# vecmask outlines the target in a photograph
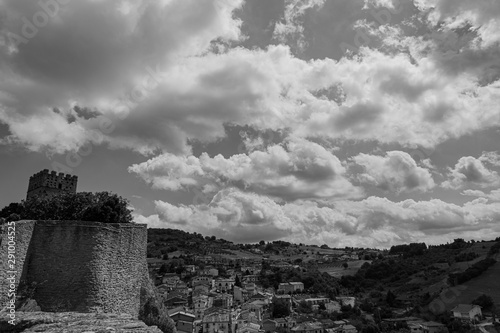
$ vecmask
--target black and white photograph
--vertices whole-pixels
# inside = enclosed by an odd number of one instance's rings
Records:
[[[0,333],[500,333],[500,0],[0,0]]]

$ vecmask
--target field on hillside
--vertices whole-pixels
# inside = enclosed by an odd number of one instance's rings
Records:
[[[465,270],[477,262],[485,259],[489,250],[496,242],[479,242],[461,252],[462,253],[468,253],[473,252],[480,256],[473,260],[466,262],[454,262],[450,268],[450,272],[453,273],[457,272],[461,272]]]
[[[316,247],[308,246],[299,246],[299,251],[304,251],[308,254],[317,254],[318,251],[321,255],[341,255],[345,253],[345,251],[343,250],[329,249],[325,249]]]
[[[265,253],[265,255],[268,255],[270,260],[276,260],[293,261],[297,259],[301,259],[305,262],[312,260],[316,260],[321,259],[321,256],[326,255],[337,255],[345,253],[341,250],[327,249],[322,249],[317,247],[307,246],[299,246],[297,247],[292,247],[284,251],[281,248],[280,254]],[[229,252],[233,253],[234,257],[243,258],[250,258],[259,259],[263,258],[263,254],[256,254],[249,251],[235,250],[226,250]]]
[[[232,255],[227,254],[223,254],[220,256],[232,259],[262,259],[264,255],[258,254],[256,254],[249,251],[235,250],[224,250],[226,251],[232,254]]]
[[[487,242],[477,242],[469,248],[462,251],[463,253],[474,252],[480,255],[487,255],[487,254],[489,250],[496,242],[494,241],[491,241]]]
[[[470,304],[475,299],[482,294],[490,295],[495,303],[497,313],[500,314],[500,255],[496,256],[497,263],[492,266],[478,277],[471,280],[457,287],[447,289],[442,292],[440,298],[444,303],[447,310],[450,310],[458,304]]]
[[[329,267],[319,268],[318,270],[321,272],[326,272],[330,275],[334,277],[339,278],[342,276],[351,275],[355,275],[361,267],[366,262],[370,263],[373,261],[365,260],[358,260],[356,261],[349,261],[348,263],[348,267],[349,268],[345,269],[342,267],[342,263],[339,263],[338,266],[333,267]]]

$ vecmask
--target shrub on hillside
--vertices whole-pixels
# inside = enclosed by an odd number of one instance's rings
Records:
[[[128,207],[128,202],[123,198],[115,194],[107,192],[98,192],[96,193],[84,192],[78,193],[63,193],[47,197],[34,197],[24,201],[19,204],[11,204],[0,211],[0,217],[12,218],[12,215],[17,214],[20,219],[43,220],[70,220],[95,221],[109,223],[129,223],[133,221],[131,211]],[[15,213],[11,212],[15,207]],[[7,216],[3,215],[10,214]]]
[[[494,304],[493,300],[490,296],[483,294],[472,301],[472,304],[478,305],[482,307],[484,311],[485,310],[490,310]]]
[[[424,243],[410,243],[412,244],[408,244],[398,245],[392,246],[389,252],[391,254],[403,254],[405,258],[406,257],[411,257],[419,255],[422,255],[427,249],[427,245]]]
[[[449,275],[449,281],[451,285],[461,284],[470,280],[480,275],[491,266],[496,263],[496,260],[490,257],[487,258],[476,263],[462,273],[452,274]]]
[[[455,261],[458,262],[465,262],[473,260],[477,258],[479,256],[474,252],[470,252],[468,253],[462,253],[456,256],[455,257]]]
[[[500,241],[497,241],[490,249],[488,253],[489,256],[492,256],[500,252]]]

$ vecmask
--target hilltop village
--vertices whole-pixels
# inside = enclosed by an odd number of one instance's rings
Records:
[[[416,332],[497,332],[495,305],[499,303],[500,289],[493,289],[494,275],[500,272],[496,258],[500,244],[499,239],[491,242],[466,242],[459,238],[452,243],[434,247],[418,244],[395,246],[388,250],[346,248],[334,249],[327,246],[311,246],[280,241],[240,245],[220,239],[169,229],[148,229],[148,264],[150,273],[179,332],[188,333],[231,333],[285,332],[294,333]],[[494,295],[494,300],[467,285],[466,281],[482,284]]]

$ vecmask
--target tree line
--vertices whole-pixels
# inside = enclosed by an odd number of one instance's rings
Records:
[[[115,194],[108,192],[81,192],[77,193],[61,193],[43,197],[34,197],[24,200],[19,203],[12,203],[0,210],[0,219],[4,222],[23,220],[66,220],[95,221],[107,223],[132,223],[133,219],[129,205],[127,200]]]

